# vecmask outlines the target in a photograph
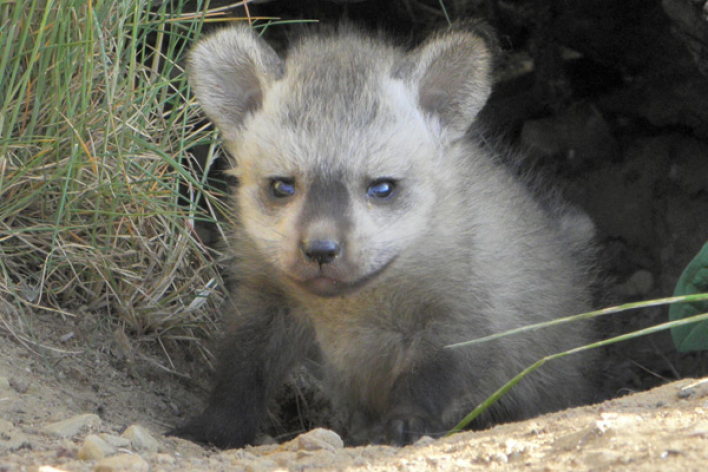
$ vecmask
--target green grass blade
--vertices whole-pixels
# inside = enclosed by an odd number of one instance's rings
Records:
[[[535,371],[547,362],[573,354],[584,351],[597,348],[647,335],[684,325],[696,323],[708,320],[708,312],[679,320],[667,322],[647,328],[639,330],[607,339],[552,355],[544,357],[525,369],[513,378],[491,395],[471,412],[466,416],[454,427],[447,434],[448,436],[461,431],[471,422],[502,397],[527,375]]]
[[[541,329],[563,324],[622,312],[633,309],[647,308],[675,303],[695,302],[708,300],[708,293],[675,297],[671,297],[640,302],[635,302],[566,317],[555,319],[545,322],[533,324],[472,340],[453,344],[446,346],[446,348],[453,349],[489,341],[508,336]]]

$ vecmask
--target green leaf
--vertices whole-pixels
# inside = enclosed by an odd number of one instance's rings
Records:
[[[688,265],[679,279],[674,294],[676,296],[690,295],[708,292],[708,243],[706,243],[700,252]],[[671,332],[674,344],[679,352],[684,352],[708,350],[708,321],[703,321],[698,323],[680,326],[672,328]],[[673,321],[686,318],[701,313],[708,312],[708,302],[679,303],[671,305],[669,312],[669,318]]]

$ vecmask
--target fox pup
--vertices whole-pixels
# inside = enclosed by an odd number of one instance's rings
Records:
[[[172,434],[225,448],[251,444],[273,396],[293,366],[315,349],[319,354],[328,391],[347,417],[349,443],[382,442],[404,445],[424,435],[441,435],[496,389],[539,358],[587,342],[594,333],[585,326],[535,332],[454,350],[447,345],[590,309],[591,301],[588,254],[594,228],[587,218],[538,197],[488,149],[465,134],[490,95],[492,80],[492,38],[482,26],[470,24],[441,31],[410,52],[346,26],[333,32],[306,35],[282,58],[246,26],[224,29],[199,42],[190,54],[189,77],[195,94],[207,116],[215,123],[234,162],[234,224],[232,236],[234,287],[225,310],[230,326],[223,340],[213,391],[206,409]],[[593,392],[588,376],[593,359],[586,354],[550,363],[523,381],[478,419],[477,427],[526,417],[588,401]]]

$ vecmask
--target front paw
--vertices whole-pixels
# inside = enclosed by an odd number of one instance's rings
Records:
[[[432,434],[430,422],[419,416],[399,416],[390,418],[385,425],[384,433],[386,442],[398,446],[403,446],[411,444],[423,436]]]
[[[207,408],[202,414],[192,418],[184,425],[173,429],[165,434],[169,436],[176,436],[194,442],[215,446],[221,449],[240,448],[252,443],[255,437],[256,429],[252,422],[243,419],[235,418],[227,412],[211,408]]]

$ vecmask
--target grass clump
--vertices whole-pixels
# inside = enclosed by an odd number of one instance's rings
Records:
[[[207,189],[204,176],[216,155],[194,105],[187,100],[187,85],[180,62],[204,22],[200,15],[182,15],[182,2],[139,1],[34,0],[30,2],[0,2],[0,326],[17,336],[38,309],[68,316],[109,315],[134,333],[196,340],[211,330],[219,297],[220,277],[194,227],[201,222],[214,222],[218,201]],[[199,169],[190,152],[201,143],[209,150],[204,169]],[[199,2],[198,12],[206,8]]]

